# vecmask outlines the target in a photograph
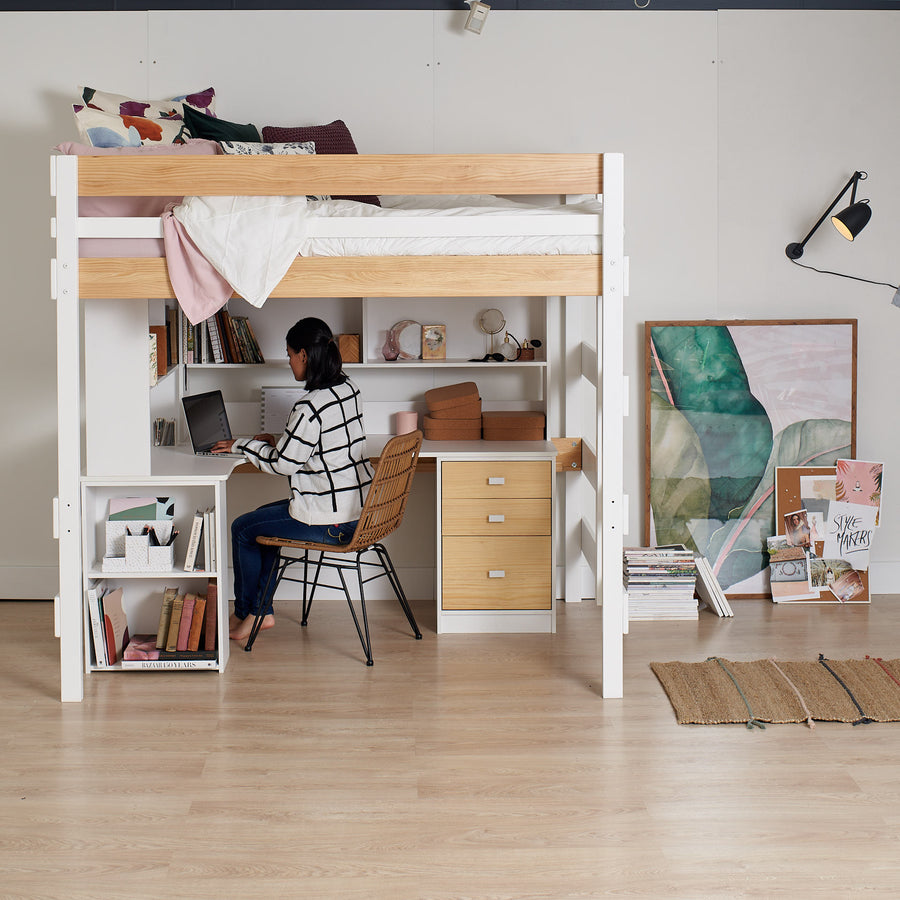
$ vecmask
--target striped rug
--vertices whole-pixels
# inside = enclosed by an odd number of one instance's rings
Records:
[[[654,662],[649,665],[663,687],[672,705],[679,724],[709,724],[743,723],[748,728],[765,728],[764,723],[805,723],[814,728],[815,720],[859,724],[900,721],[900,659],[887,660],[867,656],[863,659],[831,660],[820,654],[818,660],[796,661],[765,659],[741,662],[713,656],[702,662]]]

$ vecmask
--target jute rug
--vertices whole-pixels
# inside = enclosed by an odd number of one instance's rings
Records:
[[[669,697],[679,724],[705,724],[744,723],[749,728],[764,728],[764,723],[805,723],[813,728],[816,720],[858,724],[900,721],[900,659],[885,660],[868,656],[863,659],[831,660],[820,654],[818,660],[792,661],[765,659],[743,662],[713,656],[702,662],[656,662],[649,664]]]

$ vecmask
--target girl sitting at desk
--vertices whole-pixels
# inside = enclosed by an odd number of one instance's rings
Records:
[[[373,475],[368,461],[359,390],[343,371],[341,357],[329,326],[323,320],[311,316],[298,321],[286,334],[287,353],[295,381],[304,382],[307,391],[292,409],[283,434],[276,439],[271,433],[217,442],[212,448],[213,452],[241,451],[249,462],[264,472],[285,475],[289,478],[290,498],[271,503],[236,518],[232,526],[232,549],[234,573],[234,613],[230,616],[229,631],[232,640],[244,640],[249,636],[258,602],[272,568],[277,562],[277,550],[257,544],[256,537],[264,535],[307,541],[339,544],[351,541]],[[275,625],[271,595],[264,599],[265,616],[260,628],[267,629]]]

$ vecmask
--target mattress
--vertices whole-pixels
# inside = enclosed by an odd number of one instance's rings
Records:
[[[309,234],[300,248],[300,256],[348,256],[515,255],[547,255],[598,254],[601,250],[599,219],[587,220],[586,216],[601,216],[602,202],[593,198],[569,205],[535,205],[501,197],[474,195],[438,195],[409,197],[381,197],[382,207],[348,200],[321,200],[308,202]],[[79,244],[81,257],[161,257],[165,255],[162,238],[117,238],[95,237],[80,239]],[[343,222],[358,232],[376,231],[383,227],[391,233],[387,236],[336,236],[334,232],[344,230]],[[115,211],[121,215],[147,216],[146,207],[138,212]],[[571,223],[585,233],[565,234]],[[556,233],[514,233],[543,230],[546,217],[548,230]],[[442,230],[476,232],[465,234],[441,234]]]

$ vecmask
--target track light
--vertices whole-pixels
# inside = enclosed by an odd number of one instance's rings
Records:
[[[856,171],[802,241],[798,243],[787,244],[785,251],[789,259],[796,260],[802,257],[805,245],[848,190],[851,190],[850,206],[832,217],[832,222],[840,234],[852,242],[869,220],[871,216],[871,211],[868,200],[856,201],[856,191],[858,182],[867,178],[867,173],[863,171]]]
[[[478,34],[481,34],[483,28],[488,14],[491,8],[488,4],[484,3],[479,0],[465,0],[469,7],[468,15],[465,24],[465,30]]]

